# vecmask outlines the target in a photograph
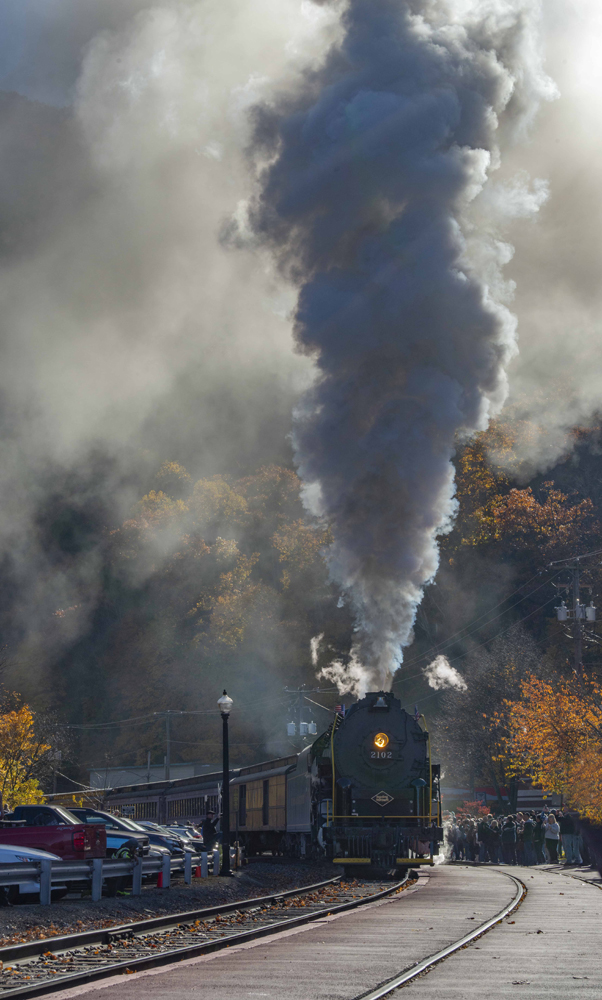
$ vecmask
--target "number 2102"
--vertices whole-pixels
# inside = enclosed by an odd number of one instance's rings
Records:
[[[370,755],[371,758],[390,759],[392,758],[392,751],[371,751]]]

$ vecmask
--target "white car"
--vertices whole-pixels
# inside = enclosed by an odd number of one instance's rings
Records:
[[[0,844],[0,864],[36,862],[45,859],[55,861],[63,861],[60,857],[51,853],[37,849],[10,845]],[[11,903],[16,902],[18,897],[24,897],[39,896],[40,886],[39,880],[35,880],[10,884],[0,888],[0,892],[4,887],[8,899]],[[59,898],[67,893],[68,889],[66,885],[52,885],[52,897]],[[35,901],[29,898],[22,901],[26,902]]]

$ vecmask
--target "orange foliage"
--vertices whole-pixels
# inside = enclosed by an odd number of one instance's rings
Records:
[[[591,499],[585,499],[576,504],[571,504],[567,495],[554,488],[552,483],[546,483],[543,488],[548,492],[542,504],[535,498],[530,487],[522,490],[514,489],[496,505],[493,514],[498,538],[503,537],[506,546],[516,551],[537,549],[541,559],[546,562],[587,546],[588,536],[594,541],[599,538],[600,526],[594,515],[595,509]]]
[[[479,801],[475,801],[464,801],[460,807],[456,811],[456,819],[463,819],[469,816],[476,817],[488,816],[490,812],[490,808]]]
[[[522,697],[517,702],[504,702],[504,721],[498,716],[498,724],[505,729],[502,744],[511,762],[511,771],[517,776],[530,776],[535,783],[564,794],[566,800],[588,818],[602,822],[602,686],[589,679],[565,679],[552,683],[530,676],[521,683]]]

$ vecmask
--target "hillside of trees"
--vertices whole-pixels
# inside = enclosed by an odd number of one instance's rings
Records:
[[[324,555],[329,540],[328,526],[311,520],[302,506],[299,480],[292,468],[273,464],[241,477],[221,475],[195,480],[181,464],[167,460],[120,524],[97,518],[93,529],[94,559],[101,562],[103,586],[93,605],[58,608],[23,639],[17,631],[3,647],[2,682],[8,691],[17,691],[32,709],[55,717],[70,740],[61,771],[86,784],[88,767],[125,764],[164,761],[164,722],[159,714],[168,710],[186,713],[172,721],[172,760],[220,761],[220,721],[215,702],[225,686],[236,701],[232,719],[232,762],[244,763],[291,749],[286,733],[289,700],[284,687],[317,686],[309,640],[322,634],[319,665],[349,654],[353,624],[342,596],[329,581]],[[519,698],[523,679],[532,674],[552,684],[572,676],[572,641],[567,626],[557,622],[554,610],[569,575],[550,562],[602,548],[602,469],[597,430],[575,432],[572,453],[545,474],[525,480],[524,471],[513,459],[513,426],[498,424],[457,453],[458,516],[453,530],[441,539],[441,565],[436,580],[427,589],[415,626],[415,639],[393,684],[408,709],[416,703],[434,728],[436,751],[453,781],[507,781],[495,718],[505,700]],[[63,513],[49,520],[49,536],[64,560],[92,542],[76,516]],[[430,688],[422,670],[441,653],[464,678],[467,690]],[[585,671],[596,679],[602,665],[595,625],[583,646]],[[586,561],[582,577],[587,602],[599,595],[600,558]],[[324,680],[313,700],[331,709],[338,697]],[[318,727],[328,721],[328,714],[313,706]]]

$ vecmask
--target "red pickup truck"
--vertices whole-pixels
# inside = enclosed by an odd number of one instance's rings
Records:
[[[67,810],[59,806],[39,805],[16,806],[14,812],[8,817],[0,822],[0,844],[7,844],[29,848],[35,848],[55,854],[64,860],[86,860],[106,856],[106,829],[104,824],[90,824],[80,823],[78,819]]]

